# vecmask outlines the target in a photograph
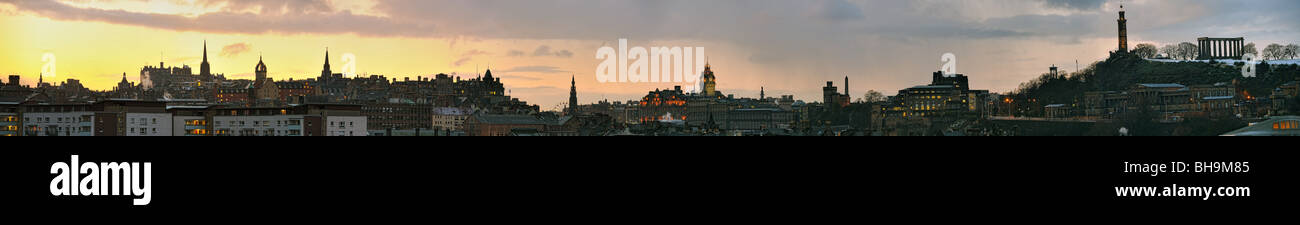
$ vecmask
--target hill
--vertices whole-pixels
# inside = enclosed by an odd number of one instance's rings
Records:
[[[1043,116],[1041,106],[1052,104],[1081,104],[1084,93],[1094,91],[1124,91],[1136,84],[1145,83],[1174,83],[1188,85],[1213,84],[1223,82],[1236,82],[1239,94],[1260,97],[1270,95],[1273,89],[1287,82],[1295,81],[1300,72],[1300,66],[1292,64],[1278,65],[1259,64],[1257,76],[1252,78],[1242,77],[1241,67],[1244,63],[1227,64],[1213,61],[1205,62],[1170,62],[1150,61],[1133,54],[1113,54],[1106,60],[1094,63],[1082,70],[1069,74],[1044,74],[1037,78],[1021,85],[1019,89],[1011,93],[1011,97],[1017,101],[1031,104],[1017,104],[1022,116]]]

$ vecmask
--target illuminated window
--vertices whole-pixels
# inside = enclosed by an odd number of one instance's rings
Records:
[[[1273,124],[1273,129],[1276,130],[1293,130],[1300,129],[1300,121],[1290,120],[1286,120],[1288,121],[1283,121],[1276,123]]]

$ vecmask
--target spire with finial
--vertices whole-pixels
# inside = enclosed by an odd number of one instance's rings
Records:
[[[208,41],[204,40],[203,55],[203,61],[201,62],[200,69],[200,75],[203,77],[207,77],[211,76],[211,68],[208,59],[207,42]]]
[[[263,57],[262,56],[260,52],[259,55],[259,61],[254,71],[260,74],[264,74],[267,70],[267,68],[263,61]]]
[[[576,75],[571,74],[571,90],[569,98],[569,104],[568,109],[566,113],[571,115],[576,113],[576,110],[578,105],[576,93]]]

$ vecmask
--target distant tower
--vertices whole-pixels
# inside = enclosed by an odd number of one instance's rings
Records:
[[[576,114],[576,110],[578,106],[578,102],[576,92],[576,76],[571,76],[571,89],[569,99],[569,107],[567,111],[567,114]]]
[[[321,80],[325,80],[329,78],[331,78],[332,74],[331,67],[329,61],[329,56],[328,47],[325,53],[325,61],[322,72],[321,73]]]
[[[1058,73],[1058,67],[1053,64],[1049,69],[1051,74],[1054,76],[1060,75]]]
[[[712,97],[717,95],[716,90],[716,78],[713,71],[711,69],[711,64],[706,63],[705,69],[702,76],[704,82],[703,95],[705,96]]]
[[[849,90],[849,78],[847,75],[845,78],[845,90],[844,95],[847,96],[851,96]]]
[[[267,77],[267,68],[263,61],[261,56],[259,56],[259,63],[257,64],[255,69],[256,79],[254,82],[260,82],[266,79]]]
[[[211,77],[211,70],[210,65],[208,61],[207,46],[206,41],[204,41],[203,60],[200,66],[200,77],[206,79]]]
[[[1128,53],[1127,30],[1127,21],[1125,17],[1125,11],[1122,4],[1120,7],[1118,23],[1119,47],[1118,51],[1121,53]]]
[[[758,99],[762,100],[765,99],[765,87],[760,87],[760,98]]]

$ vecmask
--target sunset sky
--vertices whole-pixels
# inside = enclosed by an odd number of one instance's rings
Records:
[[[453,72],[469,78],[490,67],[516,97],[552,111],[567,100],[570,75],[576,75],[580,102],[633,100],[656,88],[672,88],[672,83],[639,84],[599,83],[595,78],[597,48],[617,45],[618,39],[627,38],[632,46],[704,47],[719,80],[718,89],[731,95],[756,97],[761,86],[771,96],[792,94],[806,101],[821,101],[820,87],[832,80],[840,87],[844,76],[850,76],[854,99],[869,89],[892,95],[899,89],[923,84],[941,67],[940,56],[950,52],[958,56],[958,72],[971,76],[971,87],[1006,93],[1055,64],[1069,71],[1104,58],[1116,45],[1116,15],[1121,1],[1087,0],[552,0],[0,0],[0,73],[22,75],[24,85],[34,84],[46,52],[57,56],[57,73],[44,77],[48,83],[77,78],[94,90],[108,90],[123,77],[138,83],[140,68],[149,64],[190,65],[197,74],[205,39],[213,72],[239,79],[250,78],[260,55],[264,58],[273,79],[307,79],[318,76],[328,47],[335,72],[341,71],[345,53],[356,55],[357,73],[402,78]],[[1131,44],[1191,42],[1199,36],[1242,37],[1261,46],[1273,43],[1300,43],[1300,1],[1288,0],[1126,0]]]

